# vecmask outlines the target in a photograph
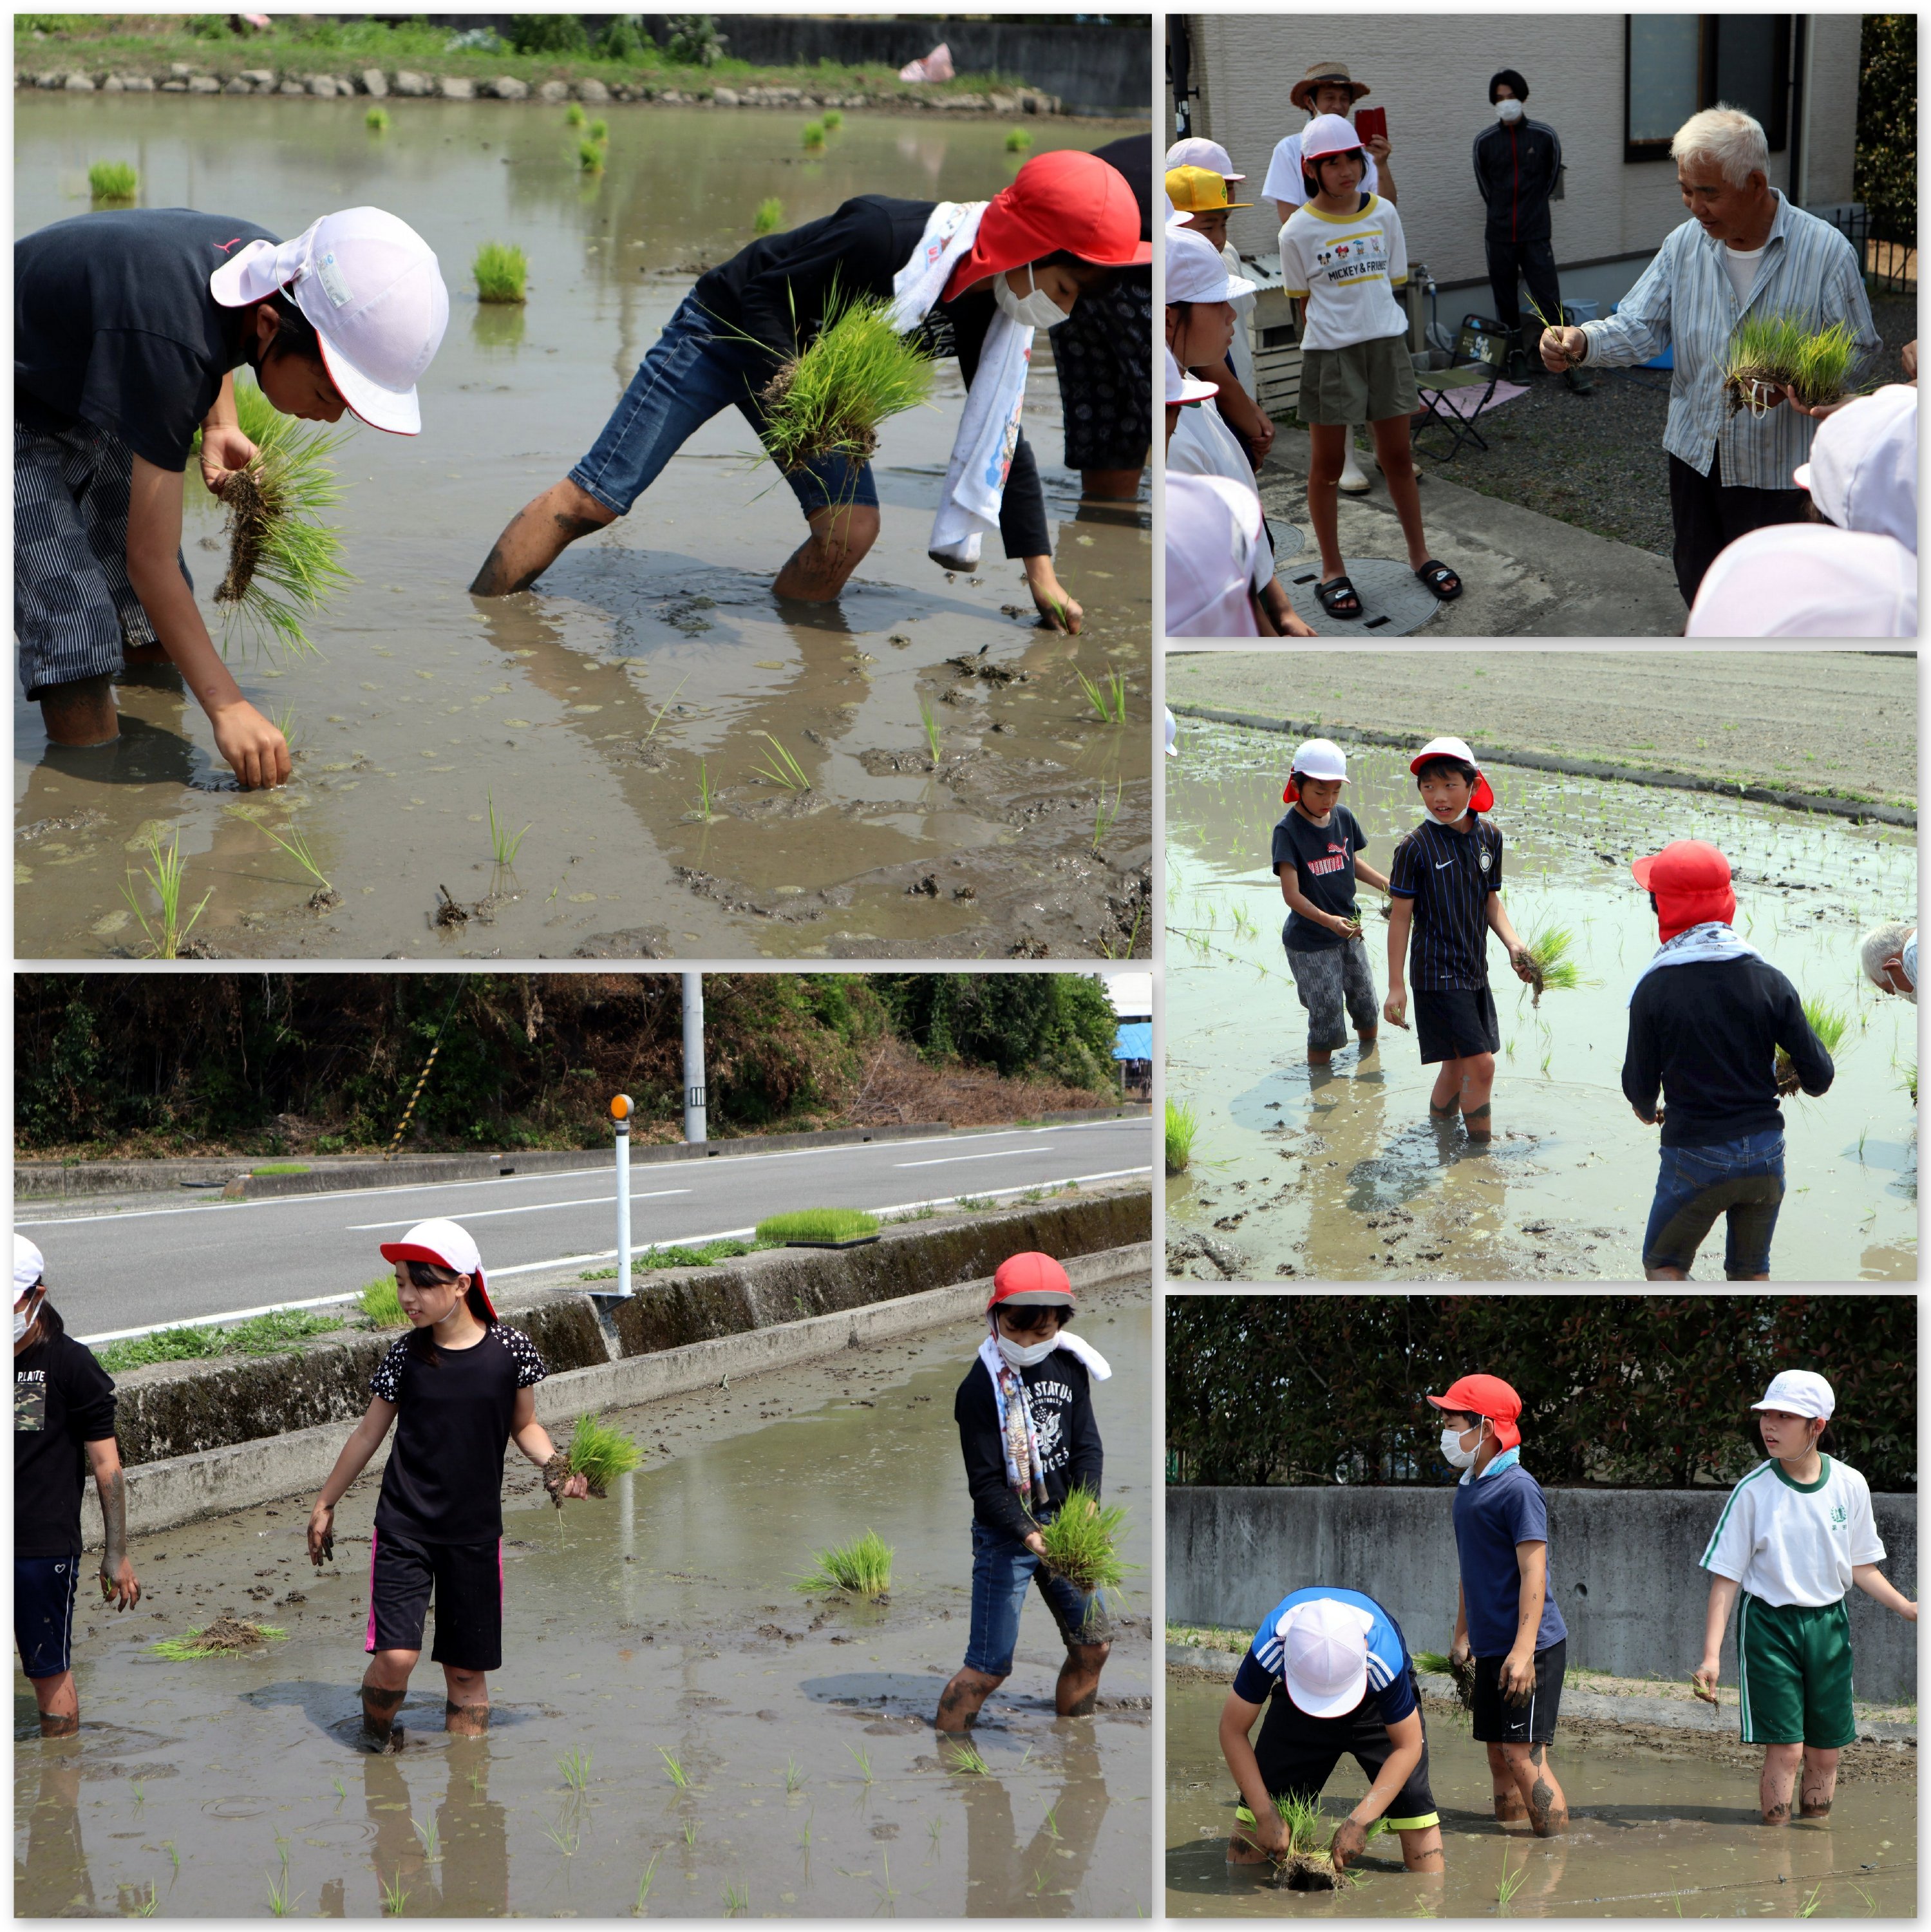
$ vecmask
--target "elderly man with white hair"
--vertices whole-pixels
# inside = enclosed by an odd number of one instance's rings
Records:
[[[1809,500],[1792,478],[1809,454],[1814,422],[1838,404],[1811,410],[1787,400],[1762,415],[1729,412],[1723,391],[1724,355],[1733,332],[1746,313],[1793,315],[1814,330],[1841,321],[1854,333],[1860,358],[1851,380],[1870,368],[1882,346],[1873,322],[1855,250],[1834,227],[1796,207],[1768,182],[1768,147],[1762,125],[1744,112],[1721,104],[1690,117],[1671,144],[1682,198],[1692,218],[1671,233],[1612,317],[1543,334],[1542,358],[1553,371],[1582,362],[1606,367],[1638,365],[1673,347],[1674,368],[1663,446],[1669,454],[1676,576],[1686,604],[1693,604],[1705,571],[1727,544],[1753,529],[1806,520]]]
[[[1879,926],[1864,934],[1860,943],[1861,964],[1867,977],[1883,991],[1900,994],[1915,1005],[1918,937],[1915,924],[1894,921]]]

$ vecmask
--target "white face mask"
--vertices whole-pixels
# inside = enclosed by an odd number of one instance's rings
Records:
[[[1019,1369],[1037,1364],[1057,1347],[1057,1334],[1045,1340],[1024,1346],[1001,1334],[997,1338],[997,1346],[1003,1358],[1011,1366]]]
[[[997,307],[1019,325],[1036,328],[1051,328],[1066,320],[1066,314],[1050,296],[1036,286],[1030,264],[1027,266],[1030,292],[1023,298],[1015,295],[1004,272],[995,274],[992,280],[994,298]]]
[[[1494,105],[1498,120],[1505,124],[1513,124],[1522,118],[1525,111],[1522,103],[1512,98],[1499,100]]]
[[[1477,1443],[1474,1448],[1465,1450],[1460,1446],[1462,1432],[1445,1426],[1441,1432],[1441,1448],[1444,1459],[1453,1467],[1464,1470],[1472,1466],[1480,1450],[1481,1439],[1477,1424]]]
[[[29,1317],[23,1306],[16,1306],[13,1314],[13,1340],[16,1344],[23,1339],[29,1325]]]

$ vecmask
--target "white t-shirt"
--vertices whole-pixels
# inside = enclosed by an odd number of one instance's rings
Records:
[[[1222,476],[1237,483],[1258,497],[1254,473],[1242,446],[1221,416],[1216,404],[1211,400],[1183,407],[1165,455],[1167,473]],[[1273,577],[1273,552],[1264,536],[1254,550],[1252,580],[1255,591],[1261,591]]]
[[[1882,1562],[1886,1552],[1875,1528],[1868,1486],[1861,1474],[1828,1454],[1822,1456],[1823,1472],[1814,1486],[1798,1486],[1774,1460],[1761,1464],[1735,1487],[1701,1560],[1701,1567],[1740,1583],[1750,1594],[1773,1606],[1825,1606],[1840,1601],[1852,1588],[1853,1567]]]
[[[1249,396],[1258,401],[1249,320],[1257,301],[1257,293],[1252,292],[1234,298],[1231,303],[1235,315],[1235,326],[1229,356],[1237,378]],[[1231,242],[1223,243],[1221,253],[1230,274],[1245,279],[1243,263]]]
[[[1754,250],[1741,251],[1726,246],[1724,250],[1725,264],[1740,307],[1747,302],[1754,285],[1768,243]]]
[[[1393,205],[1371,196],[1364,207],[1347,215],[1326,215],[1309,203],[1297,208],[1280,230],[1279,246],[1284,290],[1289,296],[1308,298],[1307,322],[1302,348],[1329,350],[1408,332],[1408,317],[1393,292],[1408,279],[1405,236]]]
[[[1261,193],[1266,198],[1298,208],[1306,198],[1300,153],[1300,135],[1297,134],[1288,136],[1276,145]],[[1371,194],[1378,194],[1379,178],[1375,158],[1364,149],[1362,155],[1366,170],[1360,186]]]

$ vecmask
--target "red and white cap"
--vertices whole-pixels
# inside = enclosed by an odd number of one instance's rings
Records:
[[[1350,121],[1343,117],[1331,114],[1316,116],[1300,134],[1300,155],[1305,164],[1323,157],[1363,149],[1362,137]]]
[[[1495,800],[1492,787],[1481,772],[1474,755],[1466,742],[1452,735],[1433,738],[1411,759],[1409,768],[1412,775],[1418,772],[1424,764],[1436,760],[1454,760],[1474,770],[1477,775],[1470,801],[1470,810],[1480,813],[1492,810]]]
[[[409,1261],[422,1262],[469,1276],[492,1320],[496,1315],[486,1286],[478,1245],[469,1232],[453,1220],[438,1218],[424,1221],[411,1228],[401,1240],[379,1244],[382,1257],[392,1263]]]
[[[1834,1413],[1834,1392],[1827,1379],[1816,1372],[1800,1370],[1781,1371],[1773,1378],[1763,1399],[1750,1406],[1756,1411],[1774,1409],[1803,1417],[1828,1420]]]
[[[1373,1620],[1367,1611],[1333,1598],[1315,1598],[1291,1606],[1276,1625],[1281,1640],[1282,1677],[1291,1700],[1298,1709],[1318,1719],[1345,1716],[1360,1704],[1367,1688],[1368,1636]]]
[[[1026,1251],[1013,1255],[1001,1263],[994,1274],[993,1291],[987,1305],[988,1312],[1000,1306],[1054,1305],[1072,1307],[1077,1300],[1065,1270],[1056,1259],[1039,1251]]]
[[[1170,347],[1163,350],[1165,358],[1165,405],[1170,407],[1198,403],[1216,397],[1218,392],[1214,385],[1202,381],[1181,369]]]
[[[13,1304],[16,1308],[43,1281],[45,1265],[43,1256],[35,1244],[17,1233],[13,1234]]]
[[[1504,1450],[1519,1445],[1521,1440],[1516,1420],[1522,1409],[1522,1399],[1513,1387],[1498,1377],[1486,1374],[1471,1374],[1454,1382],[1443,1396],[1429,1396],[1426,1400],[1439,1410],[1459,1414],[1474,1414],[1493,1423],[1496,1439]]]
[[[1294,751],[1290,772],[1309,778],[1345,781],[1348,775],[1345,754],[1335,742],[1322,737],[1305,741]],[[1283,793],[1283,802],[1292,804],[1300,796],[1300,790],[1291,778]]]
[[[1140,238],[1141,218],[1138,202],[1126,177],[1096,154],[1079,149],[1047,152],[1026,162],[1009,184],[987,203],[971,249],[961,259],[948,280],[944,298],[953,299],[967,286],[989,274],[1010,271],[1063,249],[1090,262],[1117,268],[1150,263],[1152,247]]]
[[[1229,182],[1245,180],[1246,177],[1233,169],[1229,153],[1222,146],[1204,137],[1191,136],[1178,140],[1168,149],[1163,166],[1168,170],[1183,166],[1193,166],[1219,173]]]
[[[254,241],[211,274],[209,289],[217,302],[226,308],[244,308],[285,290],[317,333],[327,373],[353,414],[375,428],[412,436],[421,428],[415,383],[436,354],[447,327],[450,304],[436,256],[421,237],[401,219],[376,207],[359,207],[324,215],[289,242]]]

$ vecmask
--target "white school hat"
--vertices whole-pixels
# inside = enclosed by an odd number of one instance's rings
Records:
[[[1198,379],[1182,370],[1170,347],[1165,349],[1165,404],[1170,407],[1197,403],[1214,398],[1219,393],[1214,386]]]
[[[1258,285],[1246,278],[1229,274],[1222,255],[1204,236],[1189,227],[1168,226],[1165,230],[1165,302],[1228,302],[1255,292]]]
[[[208,286],[217,303],[230,308],[264,302],[284,290],[317,333],[327,373],[354,415],[379,430],[412,436],[421,428],[415,383],[435,356],[447,328],[448,296],[433,250],[408,224],[379,208],[360,206],[323,216],[288,242],[253,242],[212,273]]]
[[[1834,1394],[1829,1382],[1819,1373],[1801,1370],[1782,1371],[1774,1377],[1763,1399],[1751,1406],[1753,1410],[1776,1409],[1803,1417],[1828,1420],[1834,1412]]]
[[[1281,1618],[1276,1629],[1282,1642],[1282,1676],[1291,1702],[1301,1712],[1318,1719],[1345,1716],[1362,1702],[1367,1683],[1367,1636],[1372,1620],[1366,1611],[1332,1598],[1313,1598],[1291,1607]]]
[[[493,1319],[496,1312],[485,1283],[478,1248],[473,1238],[458,1222],[437,1217],[415,1225],[400,1241],[379,1244],[379,1252],[392,1264],[412,1260],[442,1267],[456,1274],[469,1276]]]
[[[1819,510],[1840,529],[1886,536],[1896,538],[1915,554],[1918,544],[1918,392],[1915,386],[1888,385],[1852,401],[1825,420],[1817,430],[1809,460],[1794,472],[1795,483],[1810,493]]]
[[[1918,572],[1915,552],[1894,536],[1812,524],[1774,525],[1747,532],[1723,550],[1705,575],[1687,619],[1686,636],[1735,638],[1795,636],[1840,638],[1915,637],[1918,627]]]
[[[1166,152],[1164,165],[1168,170],[1182,166],[1195,166],[1219,173],[1229,181],[1243,181],[1248,177],[1234,170],[1228,151],[1219,144],[1204,137],[1191,136],[1175,142]]]
[[[1304,741],[1294,752],[1290,770],[1309,778],[1322,780],[1345,780],[1348,775],[1345,754],[1336,743],[1323,737]]]
[[[1363,149],[1363,139],[1351,122],[1341,116],[1331,114],[1317,116],[1300,134],[1300,155],[1304,165],[1323,157]]]
[[[1249,596],[1255,546],[1261,539],[1261,511],[1258,494],[1228,477],[1170,472],[1165,479],[1165,614],[1168,632],[1173,634],[1209,637],[1257,636],[1259,632]]]
[[[16,1232],[13,1236],[13,1305],[17,1307],[43,1280],[45,1261],[40,1252],[33,1243]]]

